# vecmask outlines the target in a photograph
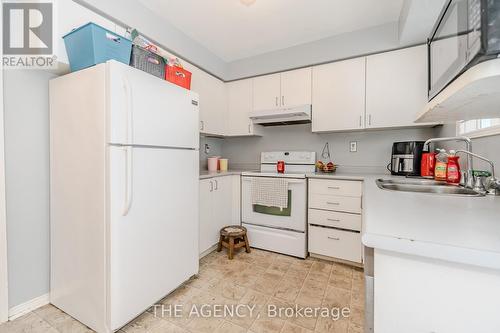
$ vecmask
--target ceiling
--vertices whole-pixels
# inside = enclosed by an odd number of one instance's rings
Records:
[[[238,0],[137,0],[182,31],[187,35],[227,62],[250,57],[341,34],[364,29],[383,24],[398,21],[404,0],[257,0],[249,6],[243,4]]]

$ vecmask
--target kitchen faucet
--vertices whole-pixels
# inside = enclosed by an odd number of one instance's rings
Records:
[[[469,151],[461,150],[457,150],[456,153],[462,153],[467,154],[470,158],[475,157],[486,162],[490,165],[491,173],[491,177],[489,181],[486,185],[486,192],[487,190],[490,194],[499,195],[500,195],[500,180],[495,177],[494,163],[490,160],[484,157]],[[482,180],[482,177],[477,177],[477,182],[476,180],[477,185],[473,186],[476,188],[476,187],[480,190],[484,185],[481,180]]]
[[[466,148],[466,152],[472,153],[472,143],[469,137],[460,136],[462,137],[454,137],[434,138],[428,139],[424,144],[424,148],[429,145],[429,153],[430,151],[430,143],[449,141],[461,141],[465,142]],[[471,154],[466,154],[468,155],[467,166],[467,170],[465,176],[465,187],[470,189],[474,188],[474,183],[473,162],[473,158]]]

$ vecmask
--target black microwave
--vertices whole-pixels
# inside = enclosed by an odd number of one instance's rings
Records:
[[[466,70],[480,62],[498,57],[500,53],[500,0],[447,0],[434,27],[428,40],[429,92],[429,101],[433,98],[457,77]]]

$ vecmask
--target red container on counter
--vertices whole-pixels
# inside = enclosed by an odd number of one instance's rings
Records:
[[[285,162],[283,161],[278,161],[277,164],[277,172],[280,173],[284,173],[285,171]]]
[[[436,153],[432,152],[433,153],[424,153],[422,154],[421,165],[421,176],[424,177],[432,177],[434,176],[435,162]]]
[[[455,184],[459,184],[461,179],[461,175],[459,163],[458,161],[459,157],[453,154],[451,154],[448,158],[447,170],[447,174],[446,179],[447,183]]]
[[[191,72],[190,72],[183,68],[176,66],[166,65],[165,68],[165,80],[187,89],[189,90],[191,85]]]

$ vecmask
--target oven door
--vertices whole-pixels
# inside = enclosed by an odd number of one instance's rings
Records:
[[[449,0],[440,16],[429,40],[429,99],[433,98],[462,72],[481,50],[481,0]]]
[[[307,200],[307,186],[306,179],[298,179],[292,178],[288,179],[288,189],[289,202],[288,207],[281,210],[275,207],[268,207],[252,204],[251,189],[252,177],[248,176],[242,176],[242,186],[241,190],[242,196],[241,200],[242,210],[242,222],[248,224],[256,225],[294,231],[305,232],[306,228]]]

